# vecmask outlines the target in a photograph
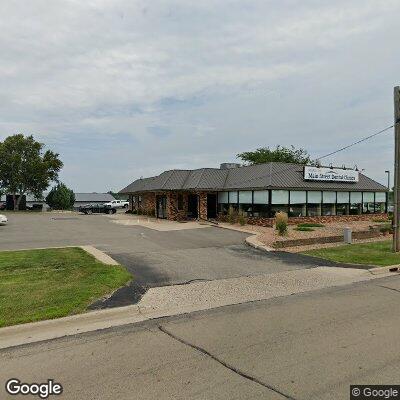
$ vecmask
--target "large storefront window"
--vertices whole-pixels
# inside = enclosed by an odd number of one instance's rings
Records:
[[[337,198],[336,215],[349,215],[349,204],[350,200],[349,196],[349,192],[337,192]]]
[[[239,213],[247,217],[252,216],[253,211],[252,202],[252,191],[240,191],[239,194]]]
[[[288,212],[289,196],[289,191],[285,190],[272,190],[271,195],[272,195],[271,202],[271,213],[273,217],[276,213],[282,211],[287,213]]]
[[[265,191],[254,191],[253,200],[254,198],[253,212],[253,216],[256,217],[269,217],[269,194],[267,190],[263,190]]]
[[[331,216],[336,215],[336,192],[334,191],[324,191],[322,194],[322,215],[325,216]]]
[[[239,211],[238,210],[238,192],[236,191],[230,191],[229,194],[229,209],[235,212]]]
[[[306,214],[306,202],[307,196],[306,191],[290,191],[290,203],[289,216],[292,217],[298,217],[305,216]]]
[[[375,211],[379,213],[385,213],[386,211],[386,193],[382,192],[376,192],[375,195]]]
[[[358,215],[362,213],[362,193],[360,192],[350,192],[350,215]]]
[[[373,192],[364,192],[363,195],[363,202],[362,211],[364,214],[368,214],[376,212],[375,211],[375,199],[374,201],[375,193]]]
[[[320,216],[321,214],[322,193],[321,191],[309,191],[308,194],[307,211],[307,215],[310,216]]]
[[[229,209],[229,205],[228,192],[219,192],[218,195],[218,212],[222,214],[222,215],[226,215],[227,214]]]

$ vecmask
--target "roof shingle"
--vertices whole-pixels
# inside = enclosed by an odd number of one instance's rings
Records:
[[[120,193],[133,193],[149,191],[184,190],[223,190],[258,189],[269,188],[274,189],[287,188],[293,189],[353,191],[387,191],[386,187],[360,173],[359,176],[359,182],[354,183],[311,181],[307,181],[303,179],[303,165],[291,164],[275,162],[260,164],[228,169],[206,168],[191,170],[172,170],[166,171],[155,177],[151,177],[137,180],[132,183],[120,191]]]

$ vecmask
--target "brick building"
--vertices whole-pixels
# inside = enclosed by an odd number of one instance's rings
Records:
[[[249,223],[264,225],[269,223],[277,211],[286,211],[292,222],[299,220],[323,221],[343,219],[348,220],[367,219],[373,214],[387,214],[387,188],[355,170],[326,167],[318,167],[272,162],[250,166],[241,166],[237,164],[221,164],[220,168],[204,168],[193,170],[168,170],[155,177],[138,179],[119,192],[129,195],[130,210],[138,210],[157,217],[174,220],[197,219],[223,219],[230,212],[238,213],[247,217]]]

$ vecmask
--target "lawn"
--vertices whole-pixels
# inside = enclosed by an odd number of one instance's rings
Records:
[[[384,266],[400,264],[400,254],[396,254],[392,252],[392,241],[384,241],[347,245],[329,248],[316,249],[304,252],[303,254],[315,256],[338,262],[357,264],[363,264],[380,266]]]
[[[95,300],[109,293],[128,282],[132,277],[124,267],[104,264],[98,261],[91,255],[79,248],[63,248],[59,249],[53,249],[0,252],[0,327],[47,319],[51,319],[82,312]]]

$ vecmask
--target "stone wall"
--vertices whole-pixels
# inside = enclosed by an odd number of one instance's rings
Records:
[[[199,218],[205,220],[207,219],[207,192],[200,192],[198,193],[199,197]]]
[[[156,193],[153,192],[150,192],[142,194],[141,199],[141,210],[147,214],[154,215],[156,215]]]
[[[319,223],[340,222],[363,221],[367,221],[373,218],[380,219],[387,219],[389,215],[383,213],[375,214],[350,215],[332,216],[327,216],[289,217],[288,223],[294,225],[300,223]],[[250,225],[255,225],[259,226],[272,227],[275,222],[275,218],[252,217],[248,217],[246,222]],[[227,222],[227,216],[223,216],[219,215],[218,219],[223,222]]]
[[[344,241],[344,235],[337,235],[335,236],[318,237],[295,239],[283,240],[274,242],[272,246],[275,248],[283,248],[299,246],[310,245],[314,244],[337,243]],[[381,236],[380,230],[370,230],[368,231],[357,231],[352,233],[352,239],[365,239],[377,237]]]
[[[167,219],[177,221],[184,220],[187,218],[188,208],[188,193],[168,192],[167,195]],[[178,197],[180,193],[183,197],[183,209],[181,210],[178,209]]]

